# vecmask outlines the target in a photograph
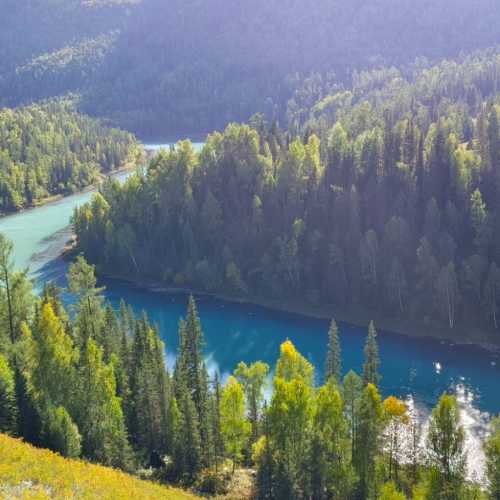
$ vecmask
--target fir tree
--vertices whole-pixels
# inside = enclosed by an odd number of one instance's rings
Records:
[[[363,381],[364,385],[371,384],[377,386],[380,382],[379,368],[380,362],[377,341],[376,339],[377,335],[373,321],[370,321],[367,339],[364,350],[365,362],[363,366]]]
[[[337,325],[334,319],[332,319],[328,334],[328,344],[325,368],[325,380],[327,381],[333,377],[335,381],[339,382],[341,378],[341,349],[340,345]]]
[[[15,435],[17,430],[17,414],[18,410],[16,402],[15,382],[14,373],[9,365],[6,357],[0,354],[0,432]]]
[[[380,449],[380,440],[383,418],[383,410],[380,396],[375,385],[368,383],[363,392],[359,406],[359,414],[357,427],[353,460],[354,467],[359,478],[358,491],[359,498],[370,500],[375,500],[377,489],[376,479],[376,463]]]

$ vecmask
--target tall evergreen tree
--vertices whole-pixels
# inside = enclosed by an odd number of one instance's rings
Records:
[[[339,382],[341,379],[341,350],[339,338],[337,325],[334,319],[332,319],[328,334],[328,343],[326,360],[325,365],[325,380],[327,381],[333,377],[335,381]]]
[[[380,441],[383,419],[383,410],[380,396],[375,385],[369,382],[364,390],[359,406],[359,413],[353,460],[354,467],[359,478],[358,491],[358,498],[365,500],[374,500],[378,491],[376,469],[378,456],[380,452],[381,441]]]
[[[0,432],[15,435],[17,431],[17,414],[18,410],[16,402],[15,384],[14,373],[9,364],[6,357],[0,354]]]
[[[94,340],[89,339],[85,344],[81,353],[78,374],[78,388],[74,411],[75,420],[82,437],[82,454],[86,457],[104,464],[119,467],[128,467],[130,462],[130,452],[124,419],[120,401],[116,394],[116,385],[112,366],[104,364],[102,349],[98,347]]]
[[[365,361],[363,367],[363,382],[365,385],[370,384],[377,386],[380,382],[380,378],[379,369],[380,363],[377,340],[376,341],[377,333],[373,321],[371,321],[369,325],[367,338],[364,350]]]

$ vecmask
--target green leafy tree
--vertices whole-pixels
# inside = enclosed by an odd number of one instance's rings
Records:
[[[348,498],[352,494],[355,477],[351,462],[351,453],[347,421],[344,415],[344,405],[335,381],[331,378],[324,386],[320,388],[317,396],[314,414],[310,450],[310,457],[311,483],[310,490],[313,498],[321,499],[326,498],[341,499]]]
[[[385,484],[382,488],[379,497],[378,495],[378,500],[406,500],[406,496],[396,488],[396,485],[392,482],[390,482]]]
[[[262,405],[264,398],[263,390],[265,389],[266,379],[269,372],[269,365],[259,361],[248,366],[244,362],[240,362],[234,374],[243,387],[245,394],[251,428],[251,443],[256,442],[259,436],[259,423],[261,415]]]
[[[487,439],[485,444],[486,462],[486,471],[489,482],[489,489],[488,487],[489,496],[492,500],[500,498],[500,419],[496,418],[490,424],[491,434]]]
[[[455,397],[445,394],[440,399],[437,405],[433,410],[429,424],[429,429],[427,439],[427,445],[431,467],[430,480],[430,490],[436,498],[451,499],[459,498],[460,493],[464,480],[465,467],[464,444],[464,430],[460,422],[459,408]]]
[[[251,431],[251,425],[246,418],[245,411],[245,395],[242,387],[236,379],[231,376],[224,387],[221,398],[220,406],[221,424],[221,431],[225,445],[225,449],[231,458],[233,463],[233,474],[234,472],[236,463],[240,461],[242,457],[242,452]]]

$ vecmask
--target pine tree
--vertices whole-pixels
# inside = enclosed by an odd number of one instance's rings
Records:
[[[353,463],[357,474],[359,478],[358,490],[359,498],[370,500],[375,500],[377,490],[376,477],[376,463],[380,450],[380,440],[383,418],[383,410],[380,396],[375,385],[371,383],[367,384],[363,392],[359,407],[359,413],[355,444],[355,451],[353,457]]]
[[[310,491],[313,499],[325,499],[329,498],[340,499],[349,497],[354,483],[354,474],[351,466],[350,455],[350,444],[348,434],[348,425],[344,415],[344,405],[335,381],[331,379],[318,391],[312,431],[309,466],[311,473],[311,484]]]
[[[269,420],[266,401],[264,402],[263,415],[263,435],[258,442],[254,444],[254,449],[253,458],[258,467],[256,478],[257,496],[258,500],[270,500],[274,498],[274,468],[275,464],[271,447],[271,440]]]
[[[79,457],[81,450],[81,437],[76,426],[72,420],[71,417],[63,406],[60,406],[55,409],[51,408],[47,411],[46,420],[44,427],[44,437],[43,441],[45,446],[57,452],[66,457],[73,458]]]
[[[354,456],[356,443],[356,437],[359,415],[359,405],[363,388],[362,380],[354,371],[350,370],[343,379],[343,394],[345,405],[346,414],[349,422],[349,431],[351,443],[351,456]]]
[[[168,428],[167,419],[169,388],[168,376],[164,364],[164,348],[157,331],[150,327],[145,313],[142,318],[136,322],[136,331],[132,351],[130,386],[130,430],[134,443],[139,450],[149,456],[152,452],[165,453],[167,449],[167,436]]]
[[[102,349],[90,338],[85,344],[81,353],[78,374],[78,388],[74,411],[75,420],[82,437],[82,454],[89,459],[98,461],[103,464],[118,467],[128,467],[130,460],[130,451],[127,438],[127,433],[120,401],[116,394],[116,385],[112,366],[104,364]]]
[[[335,381],[339,382],[341,378],[341,349],[340,345],[337,325],[334,319],[332,319],[329,330],[328,335],[329,338],[327,352],[325,367],[325,381],[327,381],[333,377]]]
[[[176,439],[174,458],[175,467],[179,478],[190,484],[195,480],[202,466],[201,455],[201,443],[198,418],[196,407],[188,390],[182,383],[178,389],[179,397],[180,422]]]
[[[368,330],[368,335],[364,350],[365,360],[363,367],[363,381],[364,385],[373,384],[377,387],[380,382],[379,370],[380,362],[377,341],[376,339],[377,335],[373,321],[371,321]]]
[[[17,431],[17,416],[18,410],[16,402],[16,398],[14,372],[10,367],[6,357],[0,354],[0,432],[15,435]]]
[[[216,372],[214,377],[213,390],[211,398],[211,424],[213,444],[214,454],[214,462],[216,471],[217,473],[220,461],[224,454],[224,442],[221,427],[221,414],[220,412],[222,391],[218,372]]]

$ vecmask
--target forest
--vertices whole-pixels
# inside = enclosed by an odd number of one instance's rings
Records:
[[[91,203],[75,211],[74,222],[80,251],[104,273],[236,296],[301,301],[315,306],[330,305],[342,310],[347,307],[389,318],[407,319],[426,328],[438,326],[453,329],[475,326],[494,333],[497,328],[500,293],[500,211],[498,192],[500,184],[500,144],[498,88],[500,57],[494,50],[471,55],[460,62],[445,61],[429,69],[415,66],[409,75],[392,68],[356,74],[351,90],[332,88],[326,79],[319,76],[305,82],[288,105],[289,129],[284,131],[258,114],[246,125],[230,124],[223,133],[213,132],[198,155],[187,140],[153,158],[147,171],[130,178],[124,186],[109,181]],[[323,95],[325,87],[334,93]]]
[[[132,472],[151,466],[158,481],[176,483],[204,494],[222,493],[238,467],[255,467],[255,499],[382,499],[386,500],[423,499],[497,499],[500,492],[500,422],[493,418],[489,437],[485,441],[487,489],[467,479],[465,437],[455,396],[443,394],[433,411],[425,436],[417,412],[393,395],[383,399],[378,389],[380,364],[375,326],[371,322],[366,339],[363,373],[344,370],[337,324],[332,320],[328,334],[323,382],[317,379],[313,365],[287,340],[281,344],[279,358],[272,372],[265,362],[240,363],[226,380],[206,369],[203,353],[203,332],[194,297],[190,297],[185,317],[179,321],[179,347],[174,370],[166,369],[164,346],[155,327],[144,314],[137,317],[123,301],[117,314],[102,298],[103,289],[97,286],[95,269],[80,256],[68,267],[68,292],[74,299],[69,312],[61,301],[62,289],[47,283],[41,295],[33,294],[27,272],[13,271],[12,244],[0,234],[0,432],[22,437],[25,441],[51,449],[67,457],[80,458]]]
[[[67,195],[83,189],[99,180],[101,176],[129,162],[135,162],[141,150],[136,140],[131,134],[104,126],[97,120],[76,112],[70,102],[49,102],[44,104],[13,109],[5,108],[0,109],[0,212],[4,214],[31,206],[53,195]]]
[[[498,8],[492,0],[399,0],[302,0],[259,0],[249,3],[212,0],[50,0],[26,1],[4,0],[0,25],[0,105],[15,106],[72,92],[81,94],[80,111],[112,120],[114,124],[148,138],[177,137],[181,134],[196,135],[223,128],[231,121],[247,121],[254,112],[263,111],[270,121],[274,116],[284,123],[287,102],[305,78],[315,73],[334,74],[337,81],[347,85],[354,72],[369,68],[411,64],[417,56],[434,61],[498,44],[497,27],[500,21]]]

